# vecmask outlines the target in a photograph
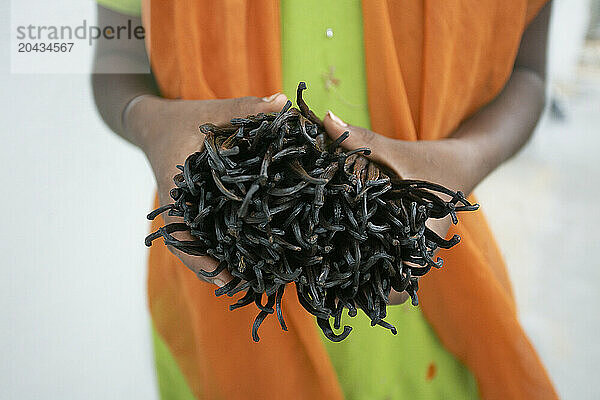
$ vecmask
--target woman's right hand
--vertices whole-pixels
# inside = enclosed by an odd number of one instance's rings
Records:
[[[202,149],[204,138],[198,127],[203,123],[225,124],[235,117],[243,117],[261,112],[266,113],[280,111],[288,99],[281,93],[266,98],[248,97],[219,100],[170,100],[151,95],[145,95],[133,101],[123,114],[123,125],[135,142],[145,153],[152,167],[156,179],[160,206],[173,202],[169,194],[174,185],[173,177],[180,172],[175,166],[183,163],[189,155]],[[191,256],[169,246],[170,251],[175,255],[190,269],[196,273],[199,269],[212,272],[217,266],[217,261],[208,256]],[[214,278],[204,279],[221,287],[233,278],[226,269]],[[180,222],[181,218],[170,216],[162,214],[165,224]],[[191,240],[189,233],[179,232],[173,235],[181,240]]]

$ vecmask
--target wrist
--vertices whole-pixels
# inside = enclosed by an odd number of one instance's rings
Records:
[[[448,139],[453,141],[457,152],[460,156],[456,164],[457,172],[461,178],[460,190],[469,195],[474,189],[493,169],[491,159],[486,155],[485,146],[481,146],[477,141],[471,140],[465,136]]]
[[[122,114],[122,124],[125,135],[138,147],[145,153],[148,154],[150,146],[155,142],[156,129],[153,129],[155,124],[151,122],[151,118],[157,114],[162,104],[165,100],[157,96],[150,94],[142,94],[133,98],[125,107]]]

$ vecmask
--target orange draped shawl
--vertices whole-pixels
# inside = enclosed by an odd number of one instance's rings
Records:
[[[448,136],[463,120],[497,96],[509,78],[524,29],[546,0],[441,0],[363,1],[363,13],[369,109],[373,131],[401,140],[430,140]],[[282,332],[275,318],[267,319],[261,328],[261,343],[252,343],[248,330],[257,311],[248,306],[234,312],[227,311],[232,299],[215,298],[212,286],[201,282],[160,244],[150,250],[148,287],[150,307],[156,329],[168,346],[195,395],[200,398],[247,399],[341,399],[343,395],[327,353],[316,330],[313,318],[300,307],[292,290],[284,298],[283,311],[290,331]],[[481,212],[465,215],[449,234],[459,233],[464,240],[451,251],[441,251],[446,267],[421,279],[421,309],[445,347],[467,366],[476,377],[481,396],[487,399],[549,399],[557,397],[547,374],[518,321],[512,291],[503,260]],[[282,90],[279,1],[205,0],[146,1],[143,9],[152,68],[163,96],[168,98],[203,99],[269,95]],[[153,230],[162,222],[154,221]]]

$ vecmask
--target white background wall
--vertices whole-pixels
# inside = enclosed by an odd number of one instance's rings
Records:
[[[9,1],[0,1],[0,48],[4,56],[0,62],[0,175],[2,222],[0,286],[0,399],[155,399],[156,393],[145,292],[145,248],[142,242],[148,228],[144,217],[152,202],[153,178],[142,154],[109,132],[96,115],[87,75],[10,75],[9,48]],[[574,80],[567,108],[569,119],[561,124],[546,118],[532,143],[521,154],[490,177],[478,190],[483,209],[493,225],[513,276],[521,318],[565,398],[585,399],[600,398],[599,386],[593,383],[600,349],[596,333],[600,328],[597,307],[600,303],[600,262],[594,259],[597,247],[596,233],[600,218],[598,205],[600,173],[597,157],[600,141],[600,76],[588,76]],[[77,20],[82,4],[74,0],[56,2],[26,0],[34,8],[46,7]],[[554,70],[569,70],[566,52],[574,43],[555,39]],[[559,24],[553,37],[564,38],[582,17],[569,16],[569,23]]]
[[[8,0],[0,4],[2,59],[0,63],[0,157],[1,163],[0,176],[2,220],[0,298],[0,399],[157,399],[150,339],[150,325],[145,296],[145,262],[147,253],[143,241],[149,225],[144,218],[152,203],[153,178],[142,154],[110,132],[98,117],[91,95],[89,76],[84,74],[28,75],[10,74],[8,39]],[[54,2],[27,0],[31,8],[46,9],[54,15],[66,12],[68,21],[95,20],[93,3],[83,6],[76,0]],[[77,16],[84,9],[90,14]]]

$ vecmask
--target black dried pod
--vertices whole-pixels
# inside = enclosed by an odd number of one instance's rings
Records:
[[[433,260],[435,249],[453,247],[461,240],[456,234],[450,241],[440,237],[424,225],[429,218],[443,218],[449,215],[456,224],[456,212],[477,210],[478,205],[469,203],[463,194],[430,182],[398,179],[365,157],[369,148],[346,152],[340,146],[347,134],[334,141],[328,139],[322,123],[301,98],[306,83],[300,82],[297,92],[297,109],[289,101],[279,113],[260,114],[234,119],[225,128],[206,123],[199,128],[206,137],[204,148],[186,158],[174,180],[176,187],[170,192],[173,202],[148,214],[150,220],[165,212],[182,218],[182,222],[166,225],[146,238],[146,246],[161,236],[167,244],[191,255],[209,255],[220,261],[216,272],[197,271],[200,277],[212,277],[226,268],[235,279],[216,291],[217,295],[247,292],[230,310],[254,303],[260,311],[251,329],[253,340],[259,341],[258,331],[263,320],[271,314],[276,314],[283,330],[287,330],[280,307],[285,285],[293,283],[301,306],[314,316],[326,337],[333,341],[342,341],[353,329],[347,325],[339,335],[332,330],[341,328],[342,311],[346,308],[350,317],[355,316],[357,308],[361,308],[371,320],[371,326],[379,325],[396,334],[396,328],[384,320],[390,290],[407,291],[414,305],[418,304],[418,279],[432,268],[441,268],[442,259]],[[187,230],[195,240],[179,241],[171,233]]]

